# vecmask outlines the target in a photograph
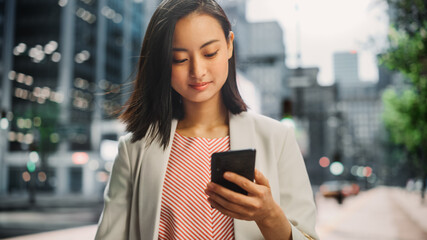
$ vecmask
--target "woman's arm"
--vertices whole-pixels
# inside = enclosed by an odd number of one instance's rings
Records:
[[[95,239],[100,239],[105,240],[128,239],[129,227],[129,213],[132,185],[129,158],[124,138],[121,138],[119,142],[119,151],[114,163],[110,178],[104,193],[104,208],[100,218],[98,228]]]
[[[280,205],[291,223],[294,240],[301,239],[318,239],[317,235],[315,231],[316,211],[313,194],[304,161],[295,137],[294,129],[290,127],[284,127],[284,136],[286,136],[282,145],[282,149],[277,166],[279,179]]]

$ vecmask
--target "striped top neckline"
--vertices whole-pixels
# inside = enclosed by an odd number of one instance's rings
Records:
[[[229,135],[222,137],[218,137],[212,138],[202,137],[196,136],[194,137],[190,136],[186,136],[182,134],[177,131],[175,133],[178,135],[183,138],[192,139],[201,139],[210,140],[208,141],[212,140],[225,139],[229,138]]]

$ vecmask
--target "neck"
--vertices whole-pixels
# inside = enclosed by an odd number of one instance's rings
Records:
[[[218,137],[225,134],[226,136],[228,133],[228,111],[222,101],[222,98],[218,97],[216,101],[206,101],[202,103],[189,102],[183,99],[183,103],[184,107],[185,115],[184,119],[180,120],[177,128],[183,133],[193,136],[203,136]]]

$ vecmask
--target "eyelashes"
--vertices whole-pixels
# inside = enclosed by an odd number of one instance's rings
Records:
[[[218,50],[213,53],[209,54],[205,54],[205,56],[210,58],[215,56],[218,52],[220,50]]]
[[[186,61],[188,60],[186,59],[179,60],[177,59],[173,59],[173,63],[182,63]]]
[[[207,54],[203,55],[208,58],[212,58],[216,56],[219,50],[216,50],[216,51],[212,53]],[[177,64],[186,62],[188,59],[173,59],[173,63],[176,63]]]

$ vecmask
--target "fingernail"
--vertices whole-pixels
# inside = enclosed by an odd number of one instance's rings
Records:
[[[229,178],[231,174],[229,172],[225,172],[224,175],[225,178]]]

